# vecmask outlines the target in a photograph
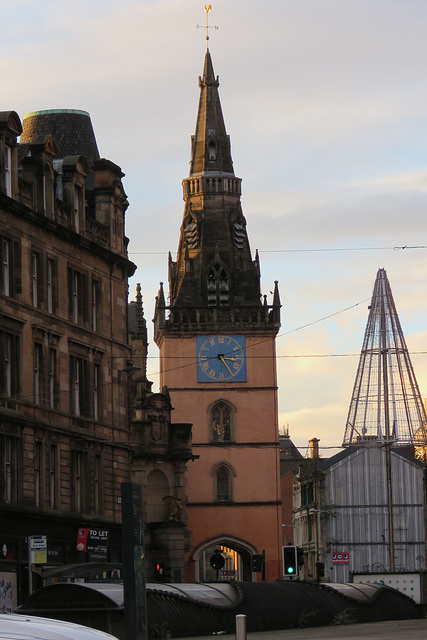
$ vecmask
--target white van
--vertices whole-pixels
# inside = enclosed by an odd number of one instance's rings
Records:
[[[0,613],[0,640],[117,640],[116,637],[104,632],[73,623],[34,616]]]

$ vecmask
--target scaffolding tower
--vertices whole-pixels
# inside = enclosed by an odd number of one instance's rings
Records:
[[[397,446],[414,446],[422,456],[427,444],[426,431],[426,414],[394,302],[390,286],[385,269],[379,269],[376,277],[366,330],[346,425],[343,446],[363,445],[375,442],[385,442]]]

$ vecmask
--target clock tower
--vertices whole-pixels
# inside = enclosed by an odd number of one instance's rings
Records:
[[[219,80],[215,77],[210,52],[207,48],[202,77],[199,78],[200,98],[195,131],[191,146],[191,163],[189,177],[183,180],[184,211],[176,261],[169,254],[169,305],[161,283],[155,310],[155,341],[160,350],[161,388],[168,387],[174,411],[174,421],[193,423],[193,453],[196,459],[188,465],[187,509],[191,545],[187,558],[187,581],[221,579],[260,580],[263,574],[268,581],[281,578],[281,514],[276,362],[275,339],[280,326],[280,302],[277,281],[270,304],[260,290],[260,269],[258,253],[252,258],[241,202],[241,179],[234,174],[229,137],[226,131],[218,92]],[[210,560],[219,552],[224,559],[223,568]]]

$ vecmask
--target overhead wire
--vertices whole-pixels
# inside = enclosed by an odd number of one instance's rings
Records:
[[[334,312],[316,320],[305,324],[283,333],[277,335],[277,338],[283,337],[290,334],[321,322],[346,312],[370,300],[369,298],[363,300],[338,311]],[[191,357],[191,362],[180,365],[176,367],[172,367],[163,370],[163,373],[174,371],[196,365],[198,361]],[[248,346],[247,350],[255,347],[271,340],[271,338],[265,338],[254,343]],[[150,372],[150,376],[160,375],[161,372],[157,371],[158,372]],[[169,357],[168,355],[168,359],[173,359],[175,356]],[[182,356],[177,356],[177,358],[182,360]],[[249,356],[250,359],[253,356]]]
[[[404,245],[400,246],[369,247],[333,247],[329,248],[293,249],[284,249],[258,250],[258,253],[299,253],[322,252],[334,252],[357,251],[396,251],[408,249],[427,249],[427,245],[421,245],[415,246]],[[161,251],[129,251],[127,255],[168,255],[169,252]]]

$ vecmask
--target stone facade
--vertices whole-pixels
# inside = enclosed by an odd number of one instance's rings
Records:
[[[121,552],[121,523],[120,483],[130,480],[130,452],[126,394],[127,376],[118,374],[129,366],[131,353],[127,328],[127,301],[128,279],[136,267],[128,258],[124,229],[127,200],[123,187],[121,169],[109,160],[99,159],[94,135],[86,132],[90,117],[83,112],[41,112],[42,130],[37,127],[37,114],[30,114],[31,121],[20,144],[16,141],[22,130],[19,116],[13,111],[0,113],[0,245],[1,262],[0,285],[0,491],[1,537],[0,576],[12,583],[15,604],[22,601],[28,589],[26,536],[47,535],[47,556],[41,566],[53,566],[99,559],[119,562]],[[92,551],[76,550],[77,533],[81,528],[103,532],[109,546],[93,545]],[[83,119],[85,134],[93,137],[82,144],[78,135],[79,119]],[[58,144],[49,130],[49,113],[53,131],[62,122]],[[89,159],[81,151],[93,149]],[[65,147],[68,155],[60,155]],[[34,587],[40,582],[34,577]]]
[[[129,331],[132,347],[132,356],[135,366],[140,367],[140,373],[135,375],[132,390],[133,406],[130,426],[131,432],[132,455],[131,470],[133,481],[141,484],[144,510],[145,536],[146,579],[150,582],[184,582],[185,574],[185,555],[190,546],[190,533],[187,527],[188,519],[187,510],[186,475],[188,462],[194,459],[192,452],[192,425],[188,423],[173,423],[171,399],[167,387],[163,388],[161,393],[152,393],[152,383],[146,379],[146,361],[148,346],[146,324],[143,313],[141,288],[138,284],[136,299],[129,304]]]

